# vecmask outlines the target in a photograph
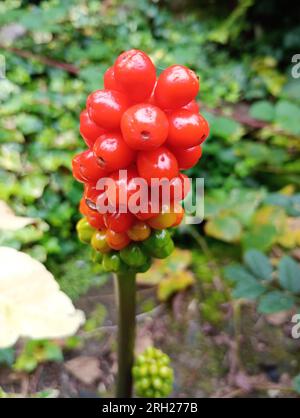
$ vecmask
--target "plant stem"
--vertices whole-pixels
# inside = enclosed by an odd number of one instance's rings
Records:
[[[136,275],[133,273],[124,274],[119,272],[116,276],[116,288],[118,307],[118,368],[117,387],[116,398],[132,398],[132,369],[134,358],[135,330],[135,318],[136,296]]]

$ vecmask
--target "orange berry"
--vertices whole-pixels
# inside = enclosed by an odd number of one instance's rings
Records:
[[[120,250],[124,248],[130,243],[130,239],[125,232],[118,233],[110,229],[108,229],[106,235],[107,242],[110,248],[114,249],[115,250]]]
[[[146,222],[138,221],[127,231],[127,234],[131,240],[136,241],[143,241],[149,237],[151,233],[151,228],[145,223]]]

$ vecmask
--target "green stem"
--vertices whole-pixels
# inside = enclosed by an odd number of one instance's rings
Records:
[[[133,273],[118,273],[116,276],[116,287],[118,307],[118,372],[116,398],[132,398],[132,369],[134,358],[135,330],[135,318],[136,296],[136,275]]]

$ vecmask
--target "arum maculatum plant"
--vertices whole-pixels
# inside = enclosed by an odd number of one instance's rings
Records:
[[[104,75],[104,89],[92,92],[87,98],[86,105],[80,116],[80,132],[87,146],[85,151],[75,156],[72,162],[74,177],[85,185],[80,207],[83,218],[78,222],[77,229],[80,240],[92,246],[98,254],[97,261],[101,262],[105,271],[115,273],[119,312],[117,397],[132,397],[132,369],[137,380],[137,393],[144,396],[166,396],[171,389],[173,377],[159,352],[151,349],[144,357],[149,363],[140,368],[139,363],[133,368],[134,360],[136,277],[137,272],[146,272],[151,266],[152,258],[165,258],[172,253],[174,246],[170,231],[183,221],[184,210],[180,202],[187,196],[190,184],[186,175],[179,172],[195,166],[202,155],[201,145],[209,135],[208,121],[199,113],[199,107],[195,99],[199,90],[199,79],[193,71],[181,65],[173,65],[167,68],[157,77],[156,68],[148,55],[138,50],[129,50],[119,56],[112,67],[108,68]],[[163,369],[162,374],[154,373],[154,378],[150,380],[151,370]],[[165,192],[164,184],[168,184],[168,193]]]

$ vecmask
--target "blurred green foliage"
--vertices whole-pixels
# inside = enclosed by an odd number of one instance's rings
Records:
[[[300,6],[295,3],[291,12],[282,19],[282,6],[286,11],[286,4],[280,0],[241,0],[236,2],[214,1],[138,1],[55,0],[36,2],[16,0],[3,0],[0,5],[0,53],[6,57],[6,79],[0,81],[0,198],[6,201],[20,214],[41,219],[37,226],[29,226],[21,232],[1,234],[0,243],[23,249],[45,263],[57,277],[65,291],[75,298],[86,291],[90,284],[101,284],[100,270],[88,262],[88,255],[75,235],[75,224],[78,219],[78,203],[83,188],[71,177],[71,157],[85,147],[78,131],[79,112],[84,108],[86,96],[91,90],[102,87],[102,74],[121,51],[132,47],[142,49],[151,55],[159,71],[175,62],[189,66],[199,73],[201,81],[200,107],[211,124],[211,135],[204,147],[204,155],[197,167],[188,172],[193,176],[204,177],[206,184],[206,224],[200,232],[208,236],[209,245],[216,248],[219,241],[232,244],[239,251],[254,248],[267,252],[276,242],[289,249],[299,245],[297,236],[292,243],[287,236],[288,220],[299,215],[300,153],[300,81],[291,78],[291,57],[295,53],[300,33],[297,18]],[[276,192],[289,184],[297,187],[288,195]],[[177,240],[189,248],[192,242],[177,234]],[[27,57],[21,56],[24,51],[31,53]]]
[[[225,277],[234,283],[233,297],[237,298],[241,298],[258,300],[258,312],[265,314],[270,314],[290,309],[295,305],[299,308],[299,303],[300,285],[299,281],[300,273],[300,267],[291,257],[287,256],[282,257],[278,263],[278,267],[275,271],[269,259],[264,254],[257,250],[248,250],[244,256],[244,265],[237,264],[225,267]]]

